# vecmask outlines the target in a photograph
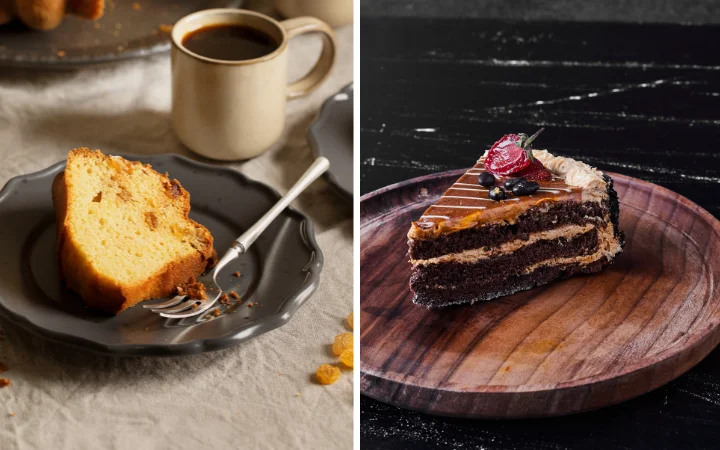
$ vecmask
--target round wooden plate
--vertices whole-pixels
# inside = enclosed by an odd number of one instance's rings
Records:
[[[380,401],[433,414],[464,417],[510,418],[563,415],[594,409],[623,401],[655,389],[679,376],[704,358],[720,341],[720,223],[712,215],[684,197],[656,185],[612,173],[621,204],[620,226],[626,233],[626,248],[612,266],[597,274],[572,278],[485,303],[434,310],[412,304],[408,283],[410,274],[405,237],[410,224],[465,171],[459,170],[418,178],[370,193],[361,199],[361,392]]]

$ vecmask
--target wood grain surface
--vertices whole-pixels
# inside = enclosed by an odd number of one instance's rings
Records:
[[[361,210],[361,393],[387,403],[435,414],[465,417],[529,417],[561,415],[599,408],[643,394],[678,377],[705,357],[720,341],[720,223],[698,205],[660,186],[612,173],[621,203],[621,228],[626,232],[626,249],[613,265],[599,274],[577,277],[486,303],[435,310],[413,305],[407,283],[410,273],[405,235],[410,223],[458,177],[462,170],[427,176],[390,186],[362,197]]]

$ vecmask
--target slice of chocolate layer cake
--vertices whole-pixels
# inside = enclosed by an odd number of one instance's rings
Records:
[[[624,237],[618,226],[619,207],[617,195],[610,177],[584,163],[530,148],[531,139],[524,135],[507,135],[492,147],[475,166],[460,177],[412,226],[408,234],[410,261],[413,267],[410,283],[415,303],[432,307],[487,300],[521,291],[572,275],[593,273],[612,263],[614,257],[622,251]]]

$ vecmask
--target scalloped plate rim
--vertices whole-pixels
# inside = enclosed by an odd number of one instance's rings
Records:
[[[183,356],[219,350],[233,346],[286,324],[294,314],[312,295],[317,289],[324,262],[323,253],[316,241],[313,222],[308,216],[289,206],[285,211],[298,217],[300,223],[305,223],[303,236],[314,254],[314,258],[305,268],[311,274],[292,296],[286,299],[281,309],[275,315],[257,319],[248,325],[219,337],[199,339],[182,344],[123,344],[105,343],[55,330],[50,330],[33,322],[31,318],[8,309],[0,299],[0,313],[4,318],[30,332],[55,342],[100,353],[121,356]],[[142,158],[174,160],[191,167],[198,167],[205,170],[224,171],[231,174],[243,183],[266,190],[279,199],[280,195],[275,189],[266,184],[248,177],[244,174],[231,168],[195,161],[185,156],[176,154],[155,154],[143,155],[123,153],[118,155],[130,160]],[[59,172],[67,161],[62,160],[42,170],[11,178],[0,191],[1,204],[13,187],[24,180],[38,179]],[[237,336],[246,333],[250,334],[242,339]]]

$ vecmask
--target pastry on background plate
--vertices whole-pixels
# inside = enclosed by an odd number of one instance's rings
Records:
[[[81,148],[70,151],[65,170],[57,175],[52,185],[52,196],[57,218],[57,255],[61,277],[69,288],[79,293],[87,307],[116,314],[144,300],[172,295],[177,286],[190,282],[214,264],[216,256],[213,246],[213,238],[207,229],[189,218],[190,197],[177,180],[173,180],[153,170],[150,165],[129,161],[117,156],[107,156],[98,151]]]
[[[0,25],[8,22],[16,17],[29,27],[37,30],[46,31],[53,29],[60,25],[65,15],[69,13],[88,20],[95,20],[103,16],[105,4],[104,0],[0,0]]]
[[[582,162],[554,155],[545,150],[532,150],[532,143],[540,132],[532,136],[509,134],[498,141],[480,159],[476,165],[465,173],[411,226],[408,235],[410,261],[413,265],[410,286],[415,295],[413,302],[430,307],[436,307],[487,300],[528,289],[577,274],[594,273],[609,265],[622,250],[624,243],[623,233],[618,228],[619,208],[618,199],[611,177]]]
[[[0,0],[0,25],[6,24],[11,21],[14,16],[14,0]]]

